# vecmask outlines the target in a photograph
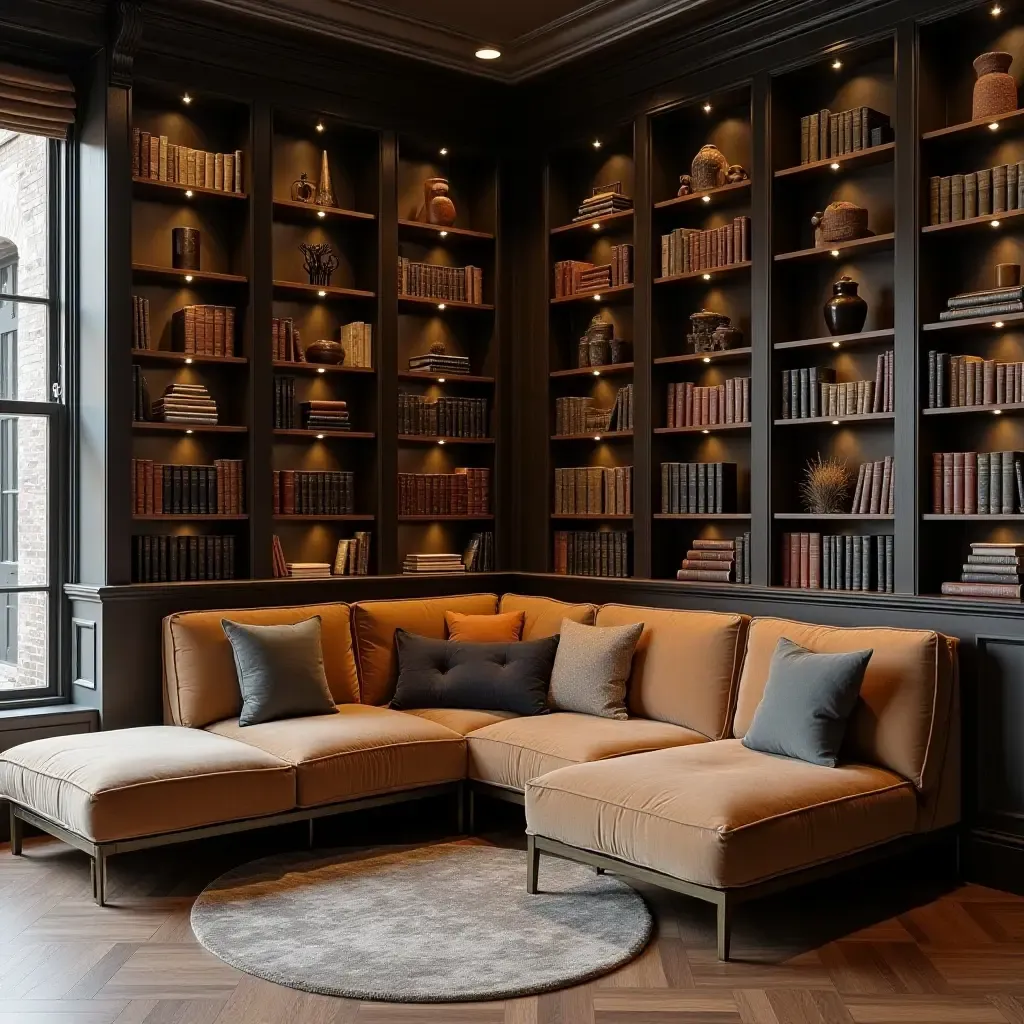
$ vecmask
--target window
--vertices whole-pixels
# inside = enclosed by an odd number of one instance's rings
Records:
[[[64,144],[41,137],[0,130],[0,702],[39,700],[57,694],[60,596],[63,579],[62,537],[56,512],[60,507],[64,473],[61,463],[66,418],[60,401],[61,341],[59,326],[61,193]]]

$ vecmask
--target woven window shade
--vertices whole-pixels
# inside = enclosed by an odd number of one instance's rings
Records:
[[[66,137],[68,126],[75,121],[75,101],[74,88],[69,78],[65,75],[31,69],[0,62],[0,128],[24,134],[33,134],[62,139]]]

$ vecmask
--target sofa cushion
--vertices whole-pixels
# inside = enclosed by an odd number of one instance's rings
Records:
[[[331,604],[251,609],[223,609],[214,611],[178,613],[163,619],[164,721],[195,728],[239,715],[242,703],[231,646],[221,624],[223,617],[247,625],[293,624],[318,615],[321,619],[324,668],[331,693],[337,703],[355,703],[359,701],[359,683],[352,643],[349,605]]]
[[[525,616],[521,639],[526,640],[537,639],[558,634],[563,619],[590,625],[594,624],[597,606],[587,603],[574,604],[544,597],[537,597],[512,594],[504,594],[500,600],[499,612],[504,613],[522,611]]]
[[[444,614],[449,640],[464,642],[502,642],[509,643],[521,640],[524,617],[524,612],[501,613],[490,615],[469,615],[449,610]]]
[[[623,754],[702,742],[705,738],[690,730],[676,726],[642,719],[616,720],[578,714],[557,712],[544,716],[512,719],[482,728],[467,735],[470,778],[506,788],[522,791],[529,780],[566,765],[617,757]]]
[[[918,801],[913,786],[894,773],[874,766],[850,764],[829,768],[749,750],[733,739],[628,756],[607,762],[563,768],[531,781],[526,788],[527,831],[646,867],[689,882],[720,888],[743,886],[846,855],[913,832]]]
[[[610,626],[643,621],[645,627],[635,651],[628,689],[629,714],[685,726],[713,739],[726,737],[742,655],[748,617],[731,613],[662,609],[610,604],[599,608],[596,621],[599,626]]]
[[[93,842],[125,840],[289,811],[295,807],[295,771],[289,764],[265,751],[202,731],[173,726],[155,726],[38,739],[10,748],[0,758],[0,794]]]
[[[486,711],[475,709],[432,708],[411,709],[403,713],[412,715],[435,723],[464,736],[481,728],[515,717],[512,713],[504,712]]]
[[[214,723],[208,731],[264,750],[295,768],[297,804],[303,808],[464,779],[465,775],[465,738],[433,722],[387,709],[362,705],[340,705],[333,714],[263,723],[242,728],[235,719]]]
[[[397,600],[376,600],[356,603],[352,607],[352,631],[358,662],[361,698],[363,704],[385,705],[393,698],[397,675],[397,660],[394,642],[395,629],[400,627],[419,635],[442,639],[446,637],[445,612],[452,610],[467,614],[494,614],[497,609],[497,596],[492,594],[478,594],[436,598]]]
[[[589,626],[565,620],[562,625],[552,673],[549,699],[553,709],[622,720],[628,717],[625,705],[626,686],[631,670],[633,653],[643,627],[642,623],[632,623],[620,626]]]
[[[941,769],[952,706],[955,675],[955,645],[944,636],[932,631],[889,628],[850,628],[823,626],[775,618],[754,618],[750,624],[733,725],[734,737],[744,737],[763,694],[773,654],[780,638],[785,637],[814,652],[847,652],[869,648],[873,650],[860,691],[860,699],[849,723],[843,749],[843,759],[879,765],[903,776],[924,792],[936,784]]]

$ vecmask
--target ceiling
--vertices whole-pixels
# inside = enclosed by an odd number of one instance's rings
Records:
[[[499,0],[200,0],[205,4],[270,22],[308,28],[323,34],[508,82],[520,81],[659,23],[688,13],[699,21],[723,5],[704,0],[515,0],[506,3]],[[486,44],[502,50],[502,57],[494,62],[475,59],[475,50]]]

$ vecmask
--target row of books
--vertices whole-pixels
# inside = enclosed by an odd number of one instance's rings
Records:
[[[218,421],[217,405],[204,384],[171,383],[167,386],[162,397],[153,403],[152,414],[154,420],[172,423],[192,423],[208,425],[216,425]]]
[[[997,452],[935,452],[932,457],[932,510],[934,514],[955,515],[1006,515],[1024,512],[1024,453],[1017,451]]]
[[[554,473],[554,513],[558,515],[627,515],[632,513],[632,488],[633,466],[603,467],[586,466],[555,468]]]
[[[939,408],[996,405],[1024,402],[1024,362],[1002,362],[971,355],[956,355],[930,350],[928,354],[928,408]]]
[[[343,366],[372,367],[372,326],[362,321],[354,321],[339,327],[339,341],[344,352]],[[293,318],[282,318],[274,317],[272,321],[272,357],[273,361],[306,362],[306,357],[299,330],[295,327]]]
[[[172,346],[174,350],[185,353],[224,356],[234,355],[236,308],[210,305],[188,305],[172,313]]]
[[[952,321],[982,317],[995,317],[1024,311],[1024,286],[1016,285],[956,294],[947,300],[947,309],[939,313],[939,321]]]
[[[932,176],[929,180],[929,223],[935,225],[981,217],[1024,208],[1024,160],[1015,163],[1003,164],[969,173],[946,176]]]
[[[557,398],[555,402],[555,435],[565,436],[613,432],[632,429],[632,384],[618,389],[615,402],[610,410],[596,406],[591,398],[578,396]]]
[[[354,321],[341,326],[339,333],[339,340],[345,355],[343,365],[362,368],[371,368],[373,364],[372,353],[372,325],[363,321]]]
[[[354,474],[350,471],[303,471],[290,470],[274,470],[272,474],[272,491],[273,513],[277,515],[354,515],[355,498],[354,491]]]
[[[147,535],[134,535],[132,546],[132,581],[138,583],[229,580],[235,579],[235,536],[167,535]]]
[[[661,236],[661,277],[711,270],[735,264],[748,262],[750,258],[750,218],[746,216],[736,216],[731,223],[712,229],[679,228]]]
[[[490,515],[490,468],[461,467],[450,473],[399,473],[398,516],[437,515]]]
[[[274,578],[318,578],[349,575],[367,575],[369,571],[370,533],[366,531],[357,531],[352,538],[338,540],[334,564],[324,563],[289,563],[285,558],[280,539],[275,533],[272,542],[272,569]]]
[[[555,531],[553,567],[556,574],[625,578],[631,575],[630,535],[627,531],[611,530],[593,531]]]
[[[894,411],[894,365],[892,350],[878,354],[875,379],[843,382],[836,383],[836,371],[830,367],[805,367],[781,371],[781,418],[785,419],[850,416]]]
[[[804,164],[832,158],[872,148],[893,140],[893,133],[889,116],[865,105],[834,113],[825,107],[816,113],[802,117],[800,121],[800,163]]]
[[[444,396],[433,399],[420,395],[402,392],[398,397],[398,426],[399,434],[438,437],[488,438],[488,402],[486,398],[452,397]]]
[[[135,177],[237,193],[243,193],[243,154],[240,149],[229,153],[215,153],[170,143],[168,136],[151,134],[138,128],[132,128],[132,173]]]
[[[611,411],[607,428],[609,432],[626,431],[634,430],[633,408],[633,384],[628,384],[617,389],[616,398]]]
[[[893,593],[894,535],[826,535],[802,532],[782,534],[782,586],[788,588],[841,590],[886,593]]]
[[[135,515],[240,515],[245,511],[243,460],[215,460],[214,465],[174,465],[157,463],[147,459],[132,459],[132,489],[131,506]]]
[[[483,303],[482,288],[482,269],[476,266],[454,267],[416,262],[399,256],[398,265],[398,286],[399,296],[426,298],[442,301],[459,301],[478,305]]]
[[[672,382],[667,385],[667,427],[672,428],[739,423],[748,423],[750,419],[750,377],[745,377],[729,378],[722,384],[710,386],[698,386],[690,382]]]
[[[693,582],[738,583],[750,583],[751,568],[750,535],[748,531],[731,540],[694,538],[676,574],[677,580]]]
[[[554,298],[562,298],[581,293],[595,292],[631,283],[633,268],[633,245],[626,243],[611,246],[611,257],[609,263],[598,264],[577,260],[567,260],[557,261],[554,265]]]
[[[153,349],[151,334],[150,315],[150,300],[146,297],[132,294],[132,303],[133,324],[132,329],[132,349]]]
[[[941,587],[941,593],[948,596],[961,596],[994,599],[1007,599],[1020,601],[1022,596],[1024,544],[1013,542],[1000,543],[978,542],[970,545],[970,553],[962,567],[960,580],[956,582],[944,582]]]
[[[894,458],[887,455],[884,459],[860,464],[850,511],[855,514],[888,515],[894,514],[894,501],[895,481]]]
[[[286,318],[274,317],[271,322],[272,328],[272,359],[276,361],[305,362],[305,352],[302,344],[299,330],[295,327],[293,318]]]
[[[573,222],[588,220],[632,209],[634,205],[632,198],[621,193],[621,185],[616,187],[602,188],[596,191],[579,205],[577,215],[573,217]]]
[[[662,514],[732,513],[737,511],[737,492],[738,464],[719,462],[708,463],[700,462],[666,462],[661,464],[661,510]]]
[[[472,533],[464,551],[462,560],[467,572],[493,572],[495,568],[494,539],[494,531],[481,531]]]

